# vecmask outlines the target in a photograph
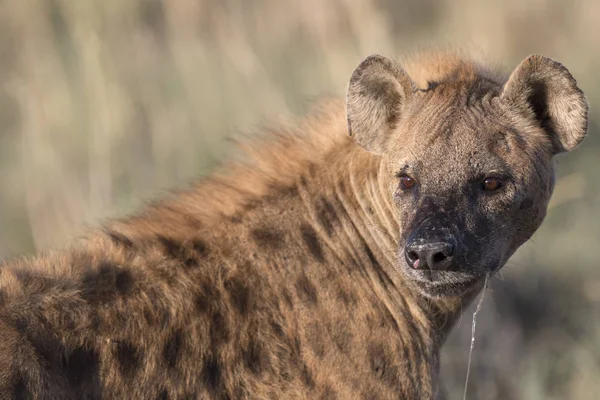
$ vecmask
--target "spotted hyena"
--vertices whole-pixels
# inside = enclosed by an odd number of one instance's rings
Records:
[[[553,187],[553,155],[573,149],[585,136],[587,121],[587,102],[569,72],[559,63],[539,55],[526,58],[507,79],[456,53],[434,53],[401,65],[380,55],[364,59],[350,78],[346,108],[333,101],[294,128],[289,128],[247,145],[254,160],[231,165],[188,189],[147,207],[134,217],[108,222],[72,247],[36,257],[6,261],[0,269],[0,397],[46,399],[267,399],[425,399],[437,396],[439,350],[461,309],[481,290],[486,276],[496,273],[542,223]]]

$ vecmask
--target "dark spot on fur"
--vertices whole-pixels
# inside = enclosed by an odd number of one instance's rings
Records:
[[[325,343],[323,342],[324,334],[323,330],[318,323],[313,322],[307,327],[306,332],[307,341],[309,346],[313,351],[318,358],[323,358],[325,354]]]
[[[290,185],[292,186],[288,186],[284,193],[288,196],[291,197],[296,197],[299,195],[299,191],[297,185]]]
[[[182,331],[178,330],[171,335],[171,337],[167,340],[163,350],[163,358],[166,365],[170,368],[175,368],[179,359],[183,343],[183,336]]]
[[[28,389],[27,384],[27,379],[24,373],[17,372],[14,376],[12,386],[13,390],[12,399],[17,400],[25,400],[32,399],[33,397]]]
[[[183,244],[171,238],[166,237],[162,235],[157,235],[157,239],[163,248],[163,250],[168,257],[177,260],[182,263],[187,267],[190,268],[196,267],[198,265],[197,261],[183,245]],[[205,247],[203,248],[201,243],[199,246],[200,250],[205,251]],[[194,249],[196,250],[196,244],[198,243],[194,242]]]
[[[219,389],[222,384],[222,376],[221,367],[215,355],[209,354],[205,360],[202,368],[201,375],[203,378],[205,384],[209,390],[214,393]]]
[[[389,290],[389,288],[394,286],[392,281],[388,274],[383,270],[379,264],[376,264],[374,269],[377,275],[379,280],[384,288]]]
[[[270,360],[267,352],[259,341],[251,339],[247,347],[243,351],[242,355],[244,364],[245,367],[251,371],[254,375],[259,375],[269,367]]]
[[[292,296],[290,292],[287,288],[284,288],[282,291],[282,296],[286,304],[289,308],[293,310],[294,306]]]
[[[57,280],[50,277],[39,274],[33,274],[29,271],[25,270],[14,270],[13,273],[15,277],[23,287],[23,288],[27,290],[30,288],[34,291],[39,295],[55,290],[57,286]],[[78,265],[87,265],[85,264],[75,264]]]
[[[427,91],[435,90],[435,88],[439,86],[439,83],[434,81],[428,81],[427,84],[427,88],[424,90]]]
[[[188,268],[190,268],[197,267],[198,265],[197,260],[192,257],[186,257],[186,258],[182,260],[184,265]]]
[[[219,345],[225,343],[229,340],[230,336],[230,330],[227,323],[226,317],[219,311],[215,310],[212,315],[211,318],[210,335],[211,333],[211,342],[213,346]]]
[[[234,223],[235,224],[240,224],[243,220],[243,219],[239,214],[235,214],[229,218],[230,222]]]
[[[293,340],[293,346],[294,354],[298,357],[300,357],[301,353],[302,346],[301,345],[301,340],[299,336],[295,336]]]
[[[369,354],[368,352],[370,366],[375,375],[380,378],[382,377],[385,371],[386,366],[386,362],[384,350],[381,345],[371,345],[369,348]]]
[[[14,321],[14,325],[16,329],[19,333],[23,335],[27,335],[28,333],[27,329],[29,325],[29,322],[27,318],[23,317],[17,317]]]
[[[112,242],[115,246],[123,247],[127,249],[131,249],[135,247],[133,241],[126,236],[118,232],[113,231],[108,229],[105,229],[105,233],[108,235]]]
[[[306,275],[302,275],[296,282],[296,290],[299,298],[306,303],[312,305],[316,304],[318,301],[318,295],[317,290],[312,282],[308,278]]]
[[[234,387],[234,395],[233,399],[246,399],[250,398],[249,396],[248,389],[245,382],[242,380],[238,380],[240,381],[236,383]]]
[[[125,294],[129,291],[132,286],[134,282],[132,275],[128,270],[123,269],[117,273],[115,281],[115,285],[117,290],[120,294]]]
[[[297,374],[297,367],[300,361],[295,352],[291,351],[287,345],[290,342],[284,341],[282,346],[274,347],[275,354],[275,358],[279,361],[278,364],[279,368],[278,373],[280,380],[287,382],[291,382]]]
[[[279,338],[284,338],[286,337],[285,332],[281,324],[277,322],[273,321],[271,321],[270,325],[274,334]]]
[[[46,367],[50,367],[56,363],[62,362],[63,368],[66,364],[66,358],[60,356],[65,354],[65,348],[56,340],[48,337],[44,337],[44,335],[40,335],[40,330],[34,328],[29,331],[20,331],[23,335],[30,343],[34,349],[40,363]],[[23,324],[15,324],[18,326]]]
[[[387,273],[383,269],[377,260],[375,256],[369,247],[365,243],[364,250],[379,279],[382,286],[386,289],[393,286],[393,282]]]
[[[346,327],[340,324],[336,328],[332,330],[331,335],[333,341],[337,347],[342,353],[346,353],[349,351],[353,336],[352,332]]]
[[[373,253],[370,248],[366,245],[364,246],[364,250],[368,257],[371,264],[375,266],[379,266],[379,264]]]
[[[233,304],[236,309],[242,316],[246,315],[246,314],[251,306],[251,293],[248,287],[242,279],[241,277],[237,276],[230,279],[225,282],[225,288],[229,293]]]
[[[396,332],[400,332],[400,328],[394,316],[393,315],[386,306],[382,306],[381,313],[381,317],[384,325],[391,326]]]
[[[385,348],[382,344],[375,343],[371,343],[368,348],[369,364],[374,375],[393,388],[400,388],[400,382],[398,374],[398,368],[393,364],[388,355]]]
[[[271,184],[270,186],[270,190],[275,193],[276,196],[294,197],[298,195],[298,189],[296,185],[287,185],[275,184]]]
[[[272,248],[276,249],[280,248],[283,244],[283,234],[275,230],[258,228],[253,230],[252,230],[250,234],[259,247],[264,248]]]
[[[344,287],[340,285],[341,286],[338,286],[337,294],[337,298],[346,306],[356,304],[357,300],[356,295],[351,291]]]
[[[98,378],[99,368],[99,355],[95,350],[82,347],[78,347],[65,359],[64,366],[65,373],[70,385],[77,386],[86,381],[94,380]]]
[[[336,400],[338,397],[337,393],[330,385],[326,385],[323,389],[322,393],[321,394],[320,399],[325,400]]]
[[[203,226],[203,224],[201,220],[191,215],[185,214],[183,216],[187,226],[188,226],[197,230],[201,229]]]
[[[317,219],[323,227],[328,235],[332,234],[334,229],[334,225],[338,222],[338,217],[335,209],[331,203],[324,197],[321,197],[316,206],[316,213]]]
[[[199,292],[195,295],[195,304],[197,312],[201,314],[206,314],[210,312],[213,308],[215,303],[219,297],[219,293],[217,289],[212,285],[208,282],[203,282]]]
[[[193,268],[198,266],[198,261],[197,257],[205,257],[209,254],[208,247],[204,241],[197,239],[193,241],[190,248],[189,244],[185,246],[181,243],[173,239],[160,235],[156,235],[157,239],[160,243],[167,257],[177,260],[188,268]]]
[[[198,255],[202,257],[206,257],[209,253],[209,250],[207,245],[203,240],[197,239],[193,241],[192,246],[194,250]]]
[[[111,262],[106,261],[101,263],[97,270],[91,270],[85,273],[82,280],[82,295],[85,300],[92,302],[104,303],[111,301],[118,295],[124,296],[130,294],[134,285],[134,279],[130,271],[126,268],[122,268]]]
[[[164,251],[169,257],[173,258],[177,258],[180,256],[181,248],[181,244],[173,239],[167,237],[163,235],[157,235],[156,237],[159,242],[162,246]]]
[[[131,342],[116,342],[115,349],[115,358],[117,362],[119,370],[124,377],[129,378],[133,378],[140,367],[142,360],[142,355],[139,349],[137,349]]]
[[[359,398],[366,400],[380,400],[382,399],[377,392],[376,389],[371,386],[366,389],[365,388],[362,392],[362,396]]]
[[[316,233],[314,229],[310,225],[304,224],[300,228],[301,233],[304,241],[313,257],[319,262],[324,262],[325,261],[323,250]]]
[[[249,212],[255,209],[259,206],[260,203],[256,200],[246,202],[243,206],[243,210],[247,212]]]
[[[143,311],[142,311],[144,319],[147,324],[152,327],[157,325],[159,324],[156,312],[148,307],[144,307]]]
[[[315,387],[315,383],[312,372],[309,370],[308,366],[304,362],[301,372],[301,379],[302,383],[308,387],[309,389],[313,389]]]
[[[169,395],[167,389],[162,389],[159,393],[156,399],[159,400],[167,400],[169,399]]]

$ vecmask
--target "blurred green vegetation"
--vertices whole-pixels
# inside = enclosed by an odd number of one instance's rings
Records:
[[[132,211],[145,200],[209,171],[227,150],[224,136],[260,129],[261,125],[304,112],[313,99],[329,95],[342,95],[353,68],[367,55],[377,52],[398,57],[426,46],[454,45],[485,54],[490,61],[510,69],[530,53],[541,53],[563,62],[579,81],[591,104],[590,136],[577,151],[559,158],[559,179],[552,206],[544,226],[493,282],[479,319],[468,398],[485,399],[595,399],[600,391],[600,279],[598,246],[600,242],[600,148],[599,131],[600,2],[592,0],[506,0],[502,2],[411,0],[297,0],[6,0],[0,3],[0,258],[56,246],[99,219]],[[444,352],[442,374],[451,398],[461,398],[471,330],[471,309],[453,334]]]

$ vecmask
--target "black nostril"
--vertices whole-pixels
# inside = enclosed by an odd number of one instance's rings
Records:
[[[435,264],[444,261],[447,257],[443,252],[438,252],[433,255],[433,264]]]
[[[453,244],[448,242],[422,243],[412,243],[408,245],[405,250],[405,258],[410,267],[417,269],[446,270],[450,268],[454,256],[455,248]]]
[[[435,253],[433,255],[432,260],[434,264],[440,262],[441,262],[448,258],[453,256],[454,251],[454,247],[452,244],[448,243],[440,243],[439,246],[439,251],[435,252],[435,249],[434,250]]]
[[[431,270],[444,270],[448,269],[451,263],[453,257],[454,251],[454,247],[451,243],[443,242],[431,244],[425,251],[428,265]]]
[[[414,262],[415,261],[419,259],[419,257],[417,253],[413,251],[409,251],[407,254],[408,258]]]
[[[418,268],[419,266],[418,261],[419,263],[419,256],[417,252],[411,250],[407,247],[405,250],[405,257],[408,264],[411,268]]]

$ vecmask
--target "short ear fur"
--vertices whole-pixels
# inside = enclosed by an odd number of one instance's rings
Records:
[[[551,139],[554,153],[570,151],[584,139],[587,131],[587,120],[588,106],[584,94],[578,87],[575,79],[563,65],[551,59],[537,55],[532,55],[523,61],[514,71],[504,86],[501,97],[512,104],[517,104],[530,110],[539,123],[548,133]]]
[[[364,148],[372,152],[380,154],[385,151],[391,132],[400,116],[402,106],[414,90],[414,85],[408,76],[396,62],[386,57],[379,55],[372,55],[360,63],[353,73],[349,83],[347,94],[346,104],[349,134],[354,137],[355,141]]]

